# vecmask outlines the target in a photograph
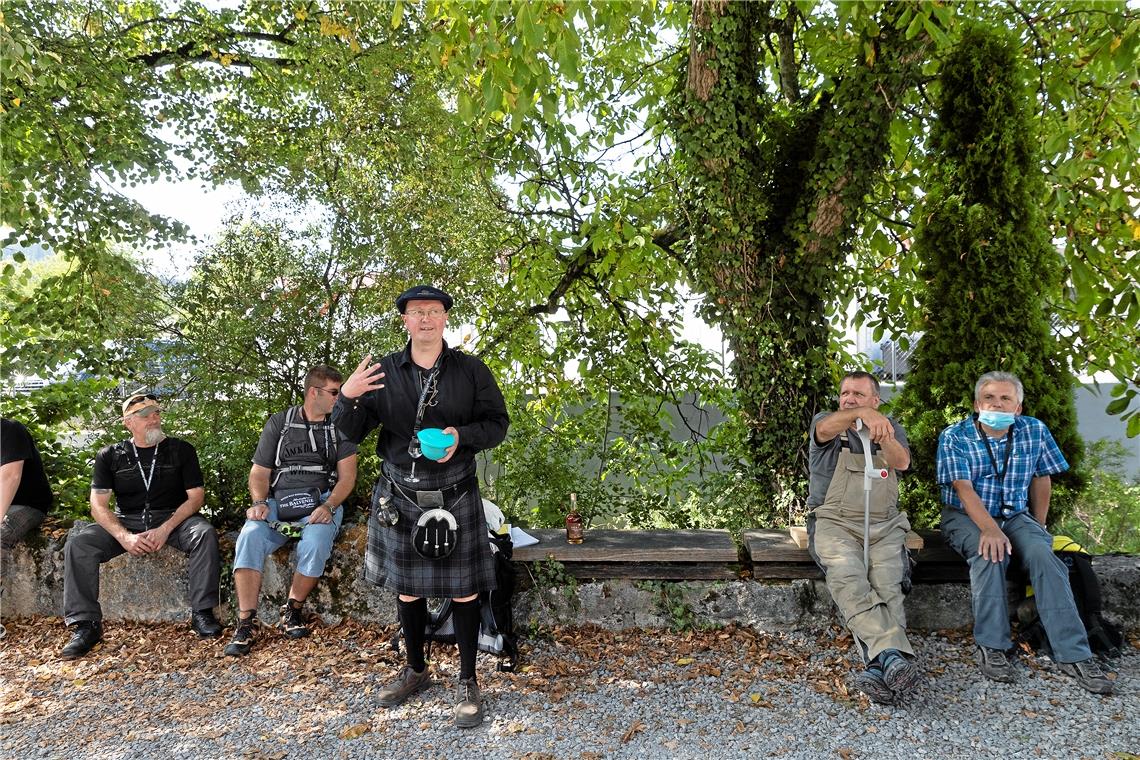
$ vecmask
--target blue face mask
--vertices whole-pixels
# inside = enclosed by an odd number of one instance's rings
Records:
[[[987,410],[978,412],[978,418],[981,423],[995,430],[1004,430],[1010,427],[1014,423],[1016,416],[1014,413],[998,411],[991,411]]]

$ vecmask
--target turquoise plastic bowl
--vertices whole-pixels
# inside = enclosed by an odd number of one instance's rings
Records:
[[[437,461],[446,456],[447,449],[455,443],[455,437],[437,428],[427,428],[419,431],[417,435],[420,442],[422,452],[425,457]]]

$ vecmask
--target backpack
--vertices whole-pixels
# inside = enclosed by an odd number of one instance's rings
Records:
[[[1077,610],[1086,630],[1090,648],[1095,655],[1112,657],[1120,654],[1123,641],[1121,628],[1102,616],[1102,596],[1099,583],[1092,566],[1092,557],[1078,544],[1067,536],[1055,536],[1053,543],[1054,554],[1067,566],[1070,584]],[[1036,600],[1031,586],[1027,584],[1025,595],[1017,604],[1016,612],[1020,627],[1020,638],[1036,651],[1051,655],[1047,636],[1037,611]]]
[[[514,631],[512,602],[516,584],[516,572],[512,564],[513,543],[509,534],[498,534],[488,531],[496,576],[497,588],[491,591],[480,593],[479,598],[481,619],[477,643],[479,650],[499,657],[497,669],[503,672],[514,672],[517,666],[518,654],[517,638]],[[431,612],[425,629],[427,646],[426,656],[430,660],[430,647],[432,642],[455,644],[455,636],[452,618],[452,599],[444,599],[439,607]],[[398,652],[403,633],[402,629],[396,633],[391,642],[392,649]]]

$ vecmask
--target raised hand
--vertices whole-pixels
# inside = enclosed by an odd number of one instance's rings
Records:
[[[370,391],[381,389],[385,386],[380,380],[386,375],[381,370],[381,363],[370,364],[372,358],[370,354],[365,356],[357,367],[340,388],[340,395],[347,399],[354,399]]]

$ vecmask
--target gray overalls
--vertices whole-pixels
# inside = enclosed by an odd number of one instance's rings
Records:
[[[910,525],[906,515],[897,509],[898,487],[896,474],[879,455],[873,457],[875,466],[887,470],[888,478],[874,480],[870,496],[870,569],[864,567],[863,552],[864,526],[864,453],[851,453],[845,431],[840,437],[842,449],[823,503],[815,509],[808,523],[810,553],[825,573],[827,588],[859,646],[864,662],[869,663],[882,651],[892,648],[913,656],[913,650],[905,634],[904,582],[909,585],[910,569],[905,544]]]

